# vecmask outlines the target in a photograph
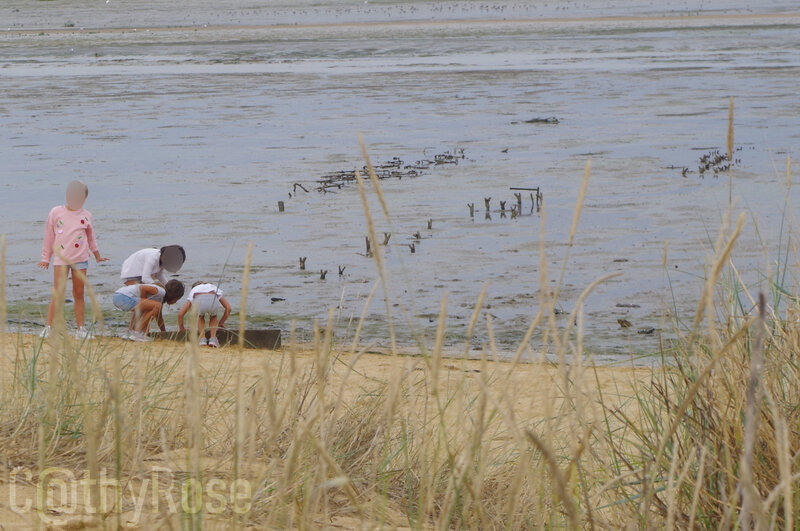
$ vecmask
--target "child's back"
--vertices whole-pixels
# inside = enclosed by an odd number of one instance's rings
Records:
[[[179,329],[184,331],[183,322],[184,317],[189,310],[193,308],[198,318],[198,332],[201,337],[200,344],[214,347],[218,347],[219,343],[216,337],[217,327],[223,327],[231,311],[231,306],[225,298],[222,291],[217,285],[204,282],[195,282],[188,296],[187,301],[178,316]],[[209,317],[210,333],[210,338],[206,339],[205,334],[205,315]],[[221,309],[224,313],[220,319],[218,315]]]
[[[222,290],[217,286],[213,284],[209,283],[195,283],[192,288],[187,298],[188,302],[192,302],[197,295],[206,294],[215,294],[218,298],[223,296]]]
[[[164,288],[155,284],[134,284],[128,285],[122,287],[115,292],[126,296],[135,299],[145,298],[150,300],[154,300],[158,302],[163,302],[166,292]],[[142,297],[142,292],[141,288],[145,286],[156,289],[155,293],[145,293],[145,297]],[[145,290],[145,292],[150,292],[153,290]]]

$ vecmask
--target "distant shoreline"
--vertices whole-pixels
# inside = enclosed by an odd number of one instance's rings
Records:
[[[434,20],[429,19],[388,21],[356,21],[333,23],[289,24],[235,25],[234,24],[212,25],[121,27],[60,27],[56,28],[40,27],[36,28],[0,29],[0,34],[13,35],[29,35],[43,33],[58,34],[105,33],[134,33],[139,32],[164,33],[186,31],[242,31],[295,29],[356,28],[383,26],[420,26],[450,25],[513,24],[554,24],[595,22],[606,23],[659,21],[664,22],[687,21],[735,21],[752,20],[754,23],[759,20],[791,19],[791,24],[800,24],[800,12],[785,13],[747,14],[740,13],[730,14],[639,15],[634,16],[586,17],[557,17],[510,19],[456,19]]]

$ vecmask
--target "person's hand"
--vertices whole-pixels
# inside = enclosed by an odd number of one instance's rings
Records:
[[[40,261],[37,265],[37,267],[46,270],[49,268],[50,263],[46,261]]]
[[[218,324],[218,328],[220,328],[224,329],[225,327],[225,322],[224,320],[220,320]]]
[[[101,262],[105,262],[109,261],[109,258],[100,256],[101,257],[96,257],[96,262],[100,263]]]
[[[185,326],[181,324],[180,326],[179,324],[179,331],[181,332],[185,332]]]

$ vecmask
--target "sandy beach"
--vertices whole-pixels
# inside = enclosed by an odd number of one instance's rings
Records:
[[[593,417],[599,415],[598,391],[603,394],[606,407],[619,407],[630,399],[633,385],[649,376],[650,370],[602,367],[594,369],[558,367],[552,364],[526,363],[513,364],[502,361],[481,361],[446,358],[436,361],[409,350],[397,355],[339,351],[335,348],[329,352],[329,372],[325,377],[328,407],[344,411],[357,411],[371,395],[398,382],[408,383],[408,387],[392,406],[399,409],[401,418],[430,415],[430,388],[438,379],[440,393],[449,395],[459,388],[468,396],[477,396],[482,387],[499,402],[510,400],[519,425],[535,425],[563,408],[564,370],[571,371],[569,381],[592,396],[586,403]],[[217,349],[202,348],[196,351],[198,381],[209,398],[235,392],[236,386],[250,390],[264,383],[264,379],[280,378],[292,364],[300,374],[318,370],[321,360],[313,345],[296,345],[278,351],[242,350],[232,347]],[[54,528],[67,529],[91,528],[100,522],[95,516],[79,515],[84,505],[78,502],[76,515],[53,511],[38,511],[37,480],[25,481],[22,473],[35,463],[19,461],[19,455],[26,454],[35,460],[36,451],[6,447],[2,458],[3,470],[0,474],[0,518],[5,529],[27,528],[40,523],[55,522]],[[149,364],[178,361],[169,382],[185,387],[189,352],[187,345],[164,341],[142,344],[103,337],[93,347],[107,351],[109,379],[115,362],[124,365],[146,357]],[[34,336],[5,334],[0,369],[4,385],[7,389],[18,362],[37,349],[42,340]],[[142,457],[142,471],[158,465],[179,474],[186,472],[187,450],[172,447],[167,450],[152,449]],[[148,508],[138,516],[130,500],[126,500],[121,520],[134,528],[146,529],[153,525],[166,526],[168,520],[178,525],[181,514],[155,514]],[[232,465],[231,454],[213,449],[213,445],[202,452],[201,461],[206,476],[229,477]],[[344,513],[329,518],[328,525],[322,525],[324,515],[319,515],[320,526],[334,528],[357,528],[366,523]],[[408,525],[400,507],[390,507],[388,527],[402,529]],[[504,444],[512,434],[494,433],[489,441],[497,455],[491,459],[502,459]],[[269,468],[262,457],[243,462],[243,467],[256,476]],[[451,406],[445,415],[447,425],[463,422],[463,410]],[[217,417],[206,429],[212,432],[233,421],[230,417]],[[229,516],[215,520],[213,513],[207,516],[206,525],[224,527]],[[71,457],[49,462],[48,466],[70,469]],[[85,473],[79,466],[71,469],[78,479]],[[125,485],[147,475],[124,477]],[[31,499],[34,504],[22,512],[23,500]],[[22,480],[11,485],[12,475]],[[39,360],[47,366],[46,355]],[[62,476],[69,473],[59,469]],[[49,348],[45,342],[43,353]]]

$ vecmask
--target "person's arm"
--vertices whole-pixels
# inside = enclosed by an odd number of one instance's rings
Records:
[[[53,246],[55,238],[55,228],[54,224],[55,222],[53,209],[49,214],[45,225],[44,236],[41,259],[37,266],[43,269],[48,269],[53,252]]]
[[[90,222],[86,230],[87,236],[88,245],[90,250],[93,254],[97,263],[102,262],[108,261],[108,258],[104,258],[99,251],[94,232],[93,227],[93,219],[89,213]]]
[[[160,294],[162,292],[156,286],[148,285],[140,285],[141,298],[146,298],[149,296]],[[162,332],[166,332],[166,329],[163,317],[163,302],[156,317],[157,324]]]
[[[161,306],[161,307],[156,318],[157,319],[157,323],[159,327],[162,332],[166,332],[166,328],[165,323],[163,317],[163,306]]]
[[[140,294],[140,298],[144,299],[154,295],[158,295],[159,291],[157,287],[150,285],[141,284],[139,286]]]
[[[87,237],[89,248],[98,263],[108,261],[109,259],[102,256],[99,250],[94,233],[93,226],[93,221],[90,221],[89,227],[86,229]]]
[[[168,280],[165,273],[163,269],[159,269],[157,276],[162,286],[165,286],[168,281]]]
[[[184,323],[184,319],[185,315],[191,307],[191,302],[187,301],[183,306],[180,311],[178,315],[178,325],[180,331],[185,331]]]
[[[220,328],[224,328],[224,326],[231,312],[231,306],[224,296],[219,299],[220,304],[224,307],[224,312],[222,318],[219,320],[218,325]]]

